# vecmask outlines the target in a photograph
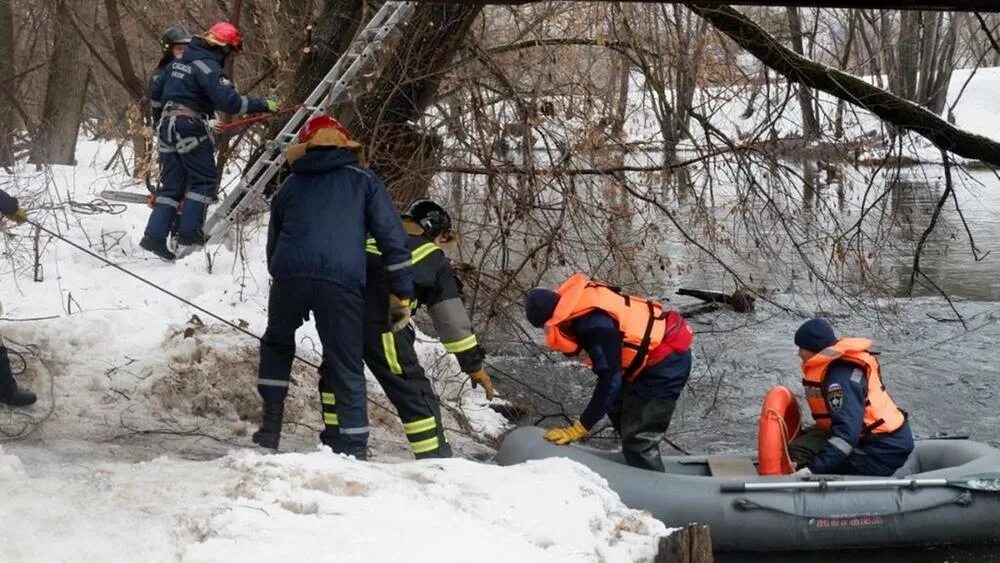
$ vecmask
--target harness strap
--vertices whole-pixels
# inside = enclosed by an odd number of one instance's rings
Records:
[[[637,350],[636,354],[624,373],[625,380],[631,382],[636,378],[640,369],[644,365],[646,357],[649,351],[652,330],[656,321],[655,309],[651,301],[646,301],[649,313],[649,316],[643,337]]]

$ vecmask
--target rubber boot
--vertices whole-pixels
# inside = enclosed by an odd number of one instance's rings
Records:
[[[157,241],[152,239],[145,235],[141,240],[139,244],[140,247],[154,254],[158,257],[165,261],[172,262],[176,260],[176,256],[167,246],[166,241]]]
[[[252,441],[260,446],[276,450],[279,445],[283,415],[283,403],[269,403],[265,402],[263,406],[263,416],[261,425],[259,430],[253,434]]]
[[[16,388],[9,397],[0,397],[0,402],[4,403],[12,407],[23,407],[33,405],[37,400],[37,396],[32,392],[28,390]]]

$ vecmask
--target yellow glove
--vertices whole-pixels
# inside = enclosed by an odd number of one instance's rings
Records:
[[[391,332],[398,332],[407,326],[410,322],[412,313],[409,299],[401,299],[394,295],[390,295],[389,314],[389,324]]]
[[[471,380],[472,387],[476,388],[477,384],[482,386],[485,393],[486,399],[491,401],[493,399],[494,395],[493,385],[490,377],[483,367],[478,370],[468,374]]]
[[[12,214],[8,217],[18,224],[22,224],[28,220],[27,211],[20,207]]]
[[[566,445],[581,440],[589,435],[589,431],[584,428],[578,419],[571,426],[560,428],[555,428],[548,431],[544,434],[544,438],[549,441],[559,445]]]
[[[275,113],[279,110],[280,106],[279,102],[275,98],[266,100],[268,108],[271,113]]]

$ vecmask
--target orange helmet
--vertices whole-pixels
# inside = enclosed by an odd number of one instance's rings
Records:
[[[221,21],[212,25],[206,33],[206,39],[210,42],[222,46],[229,46],[235,49],[239,49],[241,45],[241,34],[237,27],[228,22]]]

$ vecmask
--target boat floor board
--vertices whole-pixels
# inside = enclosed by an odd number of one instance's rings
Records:
[[[758,471],[750,458],[714,456],[710,456],[707,460],[712,476],[721,477],[758,476]]]

